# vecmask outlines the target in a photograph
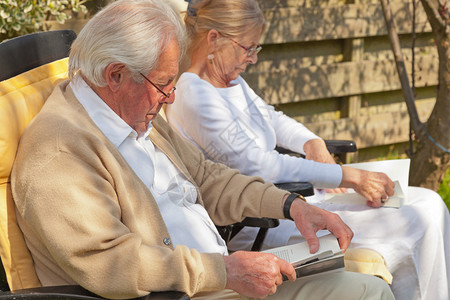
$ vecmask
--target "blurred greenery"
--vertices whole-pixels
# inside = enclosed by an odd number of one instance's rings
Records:
[[[450,211],[450,169],[448,169],[445,176],[443,181],[438,191],[439,194],[443,199]]]
[[[72,14],[76,14],[80,12],[87,13],[87,9],[84,3],[88,0],[0,0],[0,40],[9,39],[18,36],[44,30],[44,21],[53,19],[62,24],[67,20],[71,18]]]

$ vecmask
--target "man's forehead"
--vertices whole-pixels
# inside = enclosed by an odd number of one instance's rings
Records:
[[[177,77],[178,72],[180,57],[180,49],[177,42],[175,40],[171,40],[167,46],[161,54],[159,58],[157,66],[151,73],[158,77],[159,76],[166,76],[172,78]]]

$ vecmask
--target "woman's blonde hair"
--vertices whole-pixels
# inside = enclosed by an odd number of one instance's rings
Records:
[[[69,75],[72,79],[77,72],[81,72],[86,79],[97,86],[105,86],[104,71],[109,64],[117,62],[124,63],[133,75],[134,80],[139,83],[144,80],[138,73],[147,74],[157,66],[160,55],[166,48],[172,39],[176,40],[180,48],[180,59],[185,49],[186,33],[179,15],[166,2],[159,0],[119,0],[108,5],[88,22],[72,45],[69,57]]]
[[[262,12],[258,4],[255,0],[193,0],[189,5],[184,19],[189,41],[189,53],[201,46],[201,42],[209,31],[214,29],[224,36],[230,38],[235,38],[244,35],[249,31],[260,30],[261,35],[266,28],[266,23]]]

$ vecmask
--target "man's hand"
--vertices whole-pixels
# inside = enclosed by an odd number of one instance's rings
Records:
[[[250,297],[263,298],[276,292],[277,288],[282,282],[282,274],[285,274],[293,282],[296,277],[295,271],[291,264],[286,261],[279,258],[272,254],[259,252],[238,251],[228,256],[224,256],[227,275],[227,281],[226,288],[231,289],[240,294]]]
[[[367,205],[373,207],[378,207],[382,205],[384,201],[394,194],[394,187],[395,185],[392,181],[386,174],[378,172],[372,172],[353,168],[346,166],[342,166],[343,176],[340,187],[350,187],[367,199]]]
[[[353,236],[353,232],[341,219],[338,215],[309,204],[298,198],[293,201],[290,210],[290,214],[303,237],[305,238],[308,243],[310,249],[310,253],[314,253],[318,251],[320,245],[316,233],[318,230],[327,229],[337,238],[341,249],[345,250],[349,245]]]

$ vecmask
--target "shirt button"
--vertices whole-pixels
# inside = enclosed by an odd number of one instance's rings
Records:
[[[165,245],[170,245],[171,243],[171,242],[170,238],[165,238],[164,237],[163,242]]]

